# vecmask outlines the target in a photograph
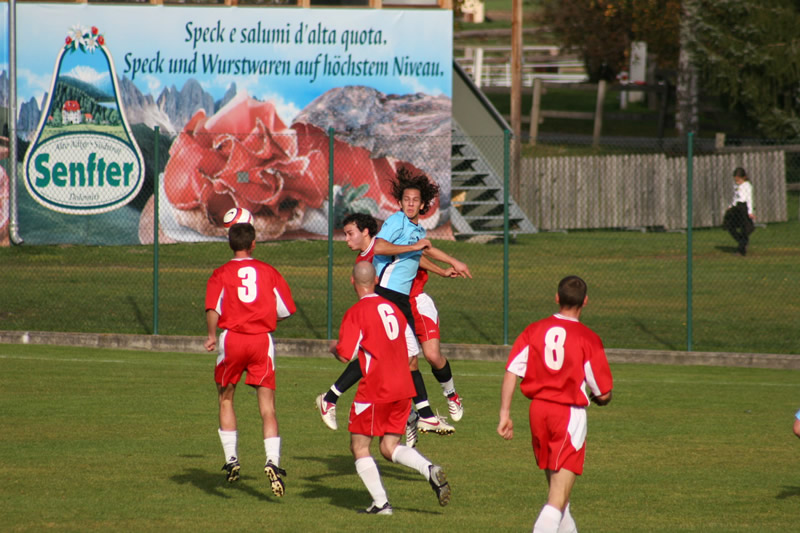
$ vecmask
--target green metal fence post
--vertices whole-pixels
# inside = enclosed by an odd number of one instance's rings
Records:
[[[328,130],[329,142],[329,172],[328,195],[328,266],[327,301],[327,336],[328,340],[332,339],[332,327],[333,315],[332,311],[333,299],[333,239],[334,217],[334,190],[333,186],[334,178],[334,130],[331,126]]]
[[[159,127],[155,125],[154,132],[154,183],[153,187],[154,207],[153,224],[154,228],[153,257],[153,335],[158,335],[158,325],[159,319],[158,315],[159,299],[159,237],[158,233],[159,225],[159,139]]]
[[[688,133],[687,148],[687,270],[686,274],[687,278],[687,351],[692,351],[692,280],[693,246],[692,242],[693,230],[693,139],[694,135],[692,131]]]
[[[508,346],[509,342],[509,240],[509,192],[510,170],[510,140],[511,132],[508,130],[504,130],[504,234],[503,279],[503,343]]]

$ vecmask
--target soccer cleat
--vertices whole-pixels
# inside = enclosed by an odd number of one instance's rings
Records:
[[[407,422],[405,435],[406,439],[406,446],[411,447],[411,448],[415,447],[418,439],[418,431],[417,426],[419,418],[419,414],[413,409],[411,409]]]
[[[417,430],[423,433],[435,433],[441,435],[449,435],[455,432],[455,428],[447,422],[445,418],[438,415],[438,412],[435,416],[427,418],[420,417],[417,423]]]
[[[316,397],[316,405],[322,419],[326,426],[332,430],[337,430],[338,426],[336,418],[336,404],[328,402],[324,399],[325,393],[322,393]]]
[[[285,494],[285,486],[281,476],[286,476],[286,471],[280,468],[270,461],[269,460],[265,466],[265,474],[269,477],[271,490],[276,496],[281,497]]]
[[[231,461],[228,462],[223,465],[222,470],[226,472],[226,478],[229,483],[232,483],[236,481],[240,478],[240,464],[235,457],[231,457]]]
[[[451,492],[449,484],[446,479],[446,475],[441,467],[437,465],[431,465],[429,468],[429,483],[437,496],[440,506],[445,506],[449,503]]]
[[[388,501],[382,506],[378,508],[374,502],[369,508],[363,510],[359,510],[357,514],[365,514],[388,515],[393,515],[393,510],[391,506]]]
[[[452,397],[447,398],[449,414],[451,419],[456,422],[461,420],[464,411],[461,399],[456,392]]]

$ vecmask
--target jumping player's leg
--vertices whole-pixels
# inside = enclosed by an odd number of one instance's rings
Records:
[[[358,359],[353,359],[347,366],[327,392],[325,393],[324,400],[329,403],[336,404],[340,396],[359,381],[363,376]]]
[[[413,399],[414,405],[422,418],[431,418],[436,416],[430,406],[424,380],[419,368],[418,358],[414,356],[410,361],[409,365],[415,387],[416,395]]]
[[[426,293],[420,293],[410,300],[417,329],[416,333],[426,359],[431,366],[433,374],[442,388],[443,394],[448,400],[448,408],[451,418],[456,421],[460,420],[463,415],[463,409],[461,401],[456,392],[452,373],[449,362],[441,353],[440,346],[440,332],[438,311],[432,298]]]
[[[461,400],[456,391],[453,377],[449,361],[441,354],[439,338],[432,338],[421,343],[425,358],[430,364],[432,368],[432,373],[441,386],[443,394],[448,399],[448,408],[451,418],[455,421],[459,421],[463,415],[463,408]]]
[[[334,430],[338,430],[338,425],[336,417],[336,405],[340,396],[347,390],[358,382],[363,376],[358,359],[354,358],[345,368],[345,369],[336,381],[327,392],[319,395],[315,399],[316,405],[322,420],[329,429]]]
[[[448,435],[453,433],[455,429],[452,425],[448,424],[444,418],[436,415],[430,406],[422,375],[418,367],[418,357],[413,357],[409,361],[412,377],[417,395],[413,399],[414,404],[419,414],[419,419],[417,422],[417,430],[425,434],[430,432],[442,435]]]

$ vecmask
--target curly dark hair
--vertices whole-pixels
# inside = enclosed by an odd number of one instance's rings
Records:
[[[365,213],[352,213],[344,217],[342,224],[343,227],[349,224],[355,224],[357,228],[360,232],[367,228],[370,236],[373,237],[378,233],[377,222],[372,215]]]
[[[398,169],[396,179],[392,181],[392,195],[399,203],[402,199],[405,189],[415,189],[420,190],[421,200],[425,207],[420,210],[420,214],[425,214],[433,205],[439,192],[439,187],[429,177],[422,173],[415,174],[407,167],[403,166]]]

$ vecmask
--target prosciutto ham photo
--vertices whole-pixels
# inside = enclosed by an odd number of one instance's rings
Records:
[[[172,143],[162,185],[168,218],[173,222],[165,240],[200,240],[196,238],[183,239],[179,228],[201,236],[224,237],[226,233],[222,223],[223,214],[234,206],[248,209],[254,216],[259,240],[275,239],[293,231],[327,234],[327,224],[313,223],[327,220],[329,160],[329,138],[326,131],[309,123],[296,123],[288,127],[278,115],[274,104],[250,98],[245,92],[240,92],[210,118],[203,110],[197,111]],[[336,191],[359,191],[346,197],[358,201],[359,210],[369,210],[372,215],[383,220],[399,208],[391,195],[391,181],[400,167],[408,167],[415,172],[422,172],[412,164],[389,156],[373,157],[367,149],[336,139],[334,143],[334,185]],[[426,213],[425,218],[438,217],[438,204]],[[152,209],[144,209],[142,224],[148,215],[152,217]],[[140,238],[147,239],[148,231],[140,227]],[[163,210],[160,216],[162,231],[166,225]]]

